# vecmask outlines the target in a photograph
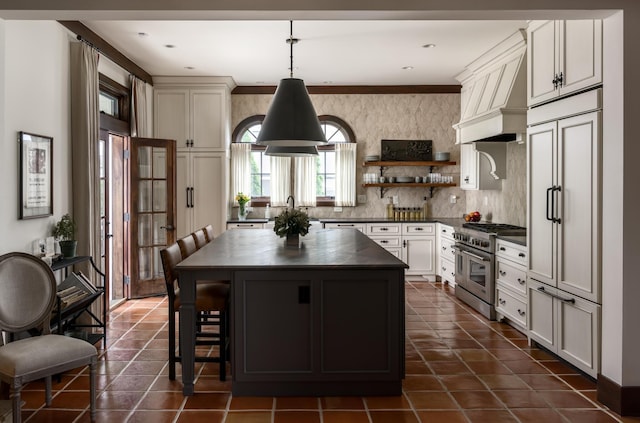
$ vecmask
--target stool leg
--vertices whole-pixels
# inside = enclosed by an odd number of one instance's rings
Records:
[[[220,311],[220,318],[219,337],[220,343],[219,347],[220,373],[220,380],[225,382],[226,378],[226,339],[227,325],[226,310],[224,311]]]

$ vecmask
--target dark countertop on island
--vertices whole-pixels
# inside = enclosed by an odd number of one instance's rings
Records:
[[[362,217],[344,218],[327,217],[323,218],[311,218],[311,222],[317,221],[321,223],[341,223],[345,222],[362,223],[412,223],[416,222],[431,223],[441,223],[455,227],[459,227],[464,223],[464,219],[460,218],[454,218],[436,217],[419,220],[398,220],[381,217]],[[233,219],[227,220],[227,223],[265,223],[274,219],[257,218],[243,220]]]

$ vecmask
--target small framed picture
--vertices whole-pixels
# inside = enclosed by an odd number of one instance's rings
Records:
[[[52,146],[53,138],[20,131],[19,135],[20,153],[20,187],[19,191],[20,199],[19,215],[20,219],[27,219],[51,216],[53,212],[53,169]]]

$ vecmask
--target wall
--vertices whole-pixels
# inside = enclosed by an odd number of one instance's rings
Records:
[[[455,143],[455,132],[451,126],[459,121],[460,94],[397,94],[393,95],[347,94],[342,95],[311,95],[312,101],[318,115],[329,114],[337,116],[346,121],[355,132],[358,145],[358,163],[362,163],[367,154],[380,154],[380,139],[432,139],[434,151],[450,151],[452,161],[460,162],[459,148]],[[457,188],[434,189],[433,198],[427,200],[431,217],[462,217],[465,212],[478,209],[483,213],[492,212],[494,221],[524,225],[526,214],[525,187],[526,175],[526,152],[524,145],[510,144],[508,148],[508,179],[503,181],[503,191],[464,191]],[[341,213],[333,212],[332,208],[325,207],[308,210],[315,217],[384,217],[388,196],[399,196],[399,206],[422,206],[424,197],[429,195],[429,189],[395,188],[385,191],[385,198],[381,200],[379,188],[362,188],[363,173],[378,172],[378,168],[363,168],[359,166],[357,170],[358,192],[367,196],[367,202],[354,207],[345,207]],[[266,113],[272,95],[232,95],[232,128],[250,115]],[[429,172],[427,168],[407,168],[389,168],[386,175],[423,175]],[[452,174],[459,182],[459,166],[451,166],[433,170],[445,174]],[[458,197],[457,203],[451,205],[449,201],[451,194]],[[489,197],[489,207],[481,206],[484,196]],[[263,210],[256,208],[254,216],[262,216]]]
[[[70,197],[69,102],[69,37],[66,30],[55,21],[3,21],[2,27],[5,42],[0,45],[0,55],[4,61],[4,74],[0,84],[4,123],[2,129],[0,164],[3,177],[0,211],[0,253],[15,251],[32,252],[31,242],[35,239],[47,237],[55,220],[70,209],[71,201]],[[24,220],[18,220],[19,172],[19,152],[17,139],[19,130],[53,137],[53,217]]]

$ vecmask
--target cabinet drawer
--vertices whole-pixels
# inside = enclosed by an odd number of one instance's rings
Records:
[[[526,316],[527,308],[527,304],[519,296],[514,294],[499,283],[498,282],[496,294],[497,299],[496,304],[496,310],[500,313],[521,325],[522,327],[526,328],[527,322]]]
[[[400,236],[370,236],[371,239],[380,245],[385,248],[401,248],[401,240]]]
[[[525,270],[513,265],[509,261],[499,258],[497,261],[496,280],[502,283],[517,292],[526,295],[526,274]]]
[[[439,227],[439,235],[443,240],[446,239],[450,239],[452,242],[453,240],[454,227],[448,225],[440,224]]]
[[[227,223],[227,229],[263,229],[265,224],[261,223],[252,223],[246,222],[248,223]]]
[[[440,257],[451,261],[455,261],[455,251],[454,247],[455,243],[453,240],[449,240],[445,238],[446,239],[441,239],[440,248]]]
[[[367,225],[367,234],[372,235],[381,234],[379,235],[389,234],[400,235],[401,232],[401,228],[400,224],[371,223]]]
[[[343,223],[325,223],[323,224],[323,228],[328,229],[356,229],[364,233],[366,233],[366,225],[363,223],[355,223],[345,222]]]
[[[437,274],[441,277],[442,282],[447,282],[451,285],[455,285],[455,267],[454,262],[446,259],[441,258],[440,263]]]
[[[516,262],[526,267],[527,263],[527,247],[500,239],[497,239],[496,246],[496,256],[501,257],[507,258]]]
[[[421,235],[419,234],[426,235],[435,235],[435,223],[403,223],[402,226],[402,234]]]

